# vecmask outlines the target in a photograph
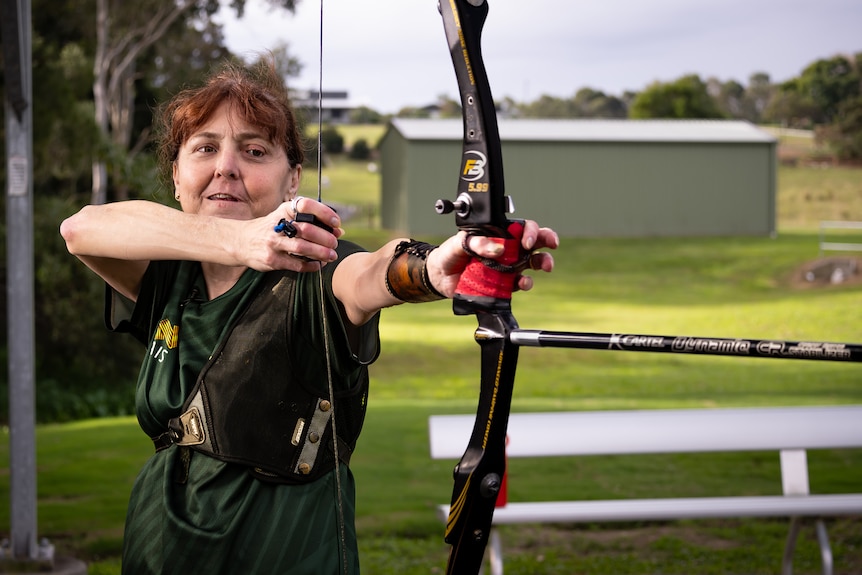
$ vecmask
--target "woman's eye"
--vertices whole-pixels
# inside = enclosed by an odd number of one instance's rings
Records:
[[[257,158],[261,158],[265,156],[265,151],[260,149],[254,148],[252,148],[248,150],[247,149],[247,153],[253,157]]]
[[[198,146],[197,151],[205,153],[208,153],[215,152],[215,147],[211,145],[205,144],[207,145]]]

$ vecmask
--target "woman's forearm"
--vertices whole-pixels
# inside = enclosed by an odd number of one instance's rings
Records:
[[[82,258],[92,257],[131,261],[147,261],[161,259],[187,259],[232,265],[241,264],[232,245],[239,229],[235,221],[189,214],[154,202],[134,200],[85,207],[62,223],[60,230],[70,253]]]

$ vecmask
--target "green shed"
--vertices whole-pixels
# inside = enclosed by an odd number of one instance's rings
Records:
[[[727,236],[767,236],[775,233],[776,139],[748,122],[701,120],[522,120],[502,119],[499,123],[503,151],[506,192],[513,198],[516,211],[511,217],[534,219],[568,237]],[[460,163],[462,120],[393,119],[381,142],[382,224],[386,228],[410,235],[447,234],[453,229],[454,217],[437,215],[433,205],[438,198],[454,199]]]

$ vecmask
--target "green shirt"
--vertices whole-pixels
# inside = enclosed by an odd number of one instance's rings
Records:
[[[349,573],[359,573],[354,523],[355,487],[349,467],[341,464],[341,503],[334,471],[307,485],[274,484],[256,480],[244,466],[226,463],[190,449],[173,446],[154,455],[143,468],[133,487],[127,514],[122,572],[132,574],[160,573],[259,574],[269,573],[314,574],[344,573],[345,562]],[[234,320],[247,306],[264,274],[248,270],[228,292],[210,302],[200,295],[207,293],[198,262],[154,262],[150,267],[129,321],[120,323],[118,331],[129,331],[148,343],[138,383],[135,402],[140,426],[152,438],[164,433],[168,419],[179,415],[200,371]],[[330,330],[336,332],[330,351],[335,357],[333,380],[336,391],[348,370],[360,369],[377,357],[377,318],[358,329],[345,325],[331,290],[332,263],[323,271]],[[299,357],[324,350],[318,314],[320,289],[318,274],[297,274],[297,303],[292,321],[300,323],[304,335],[293,352]],[[344,250],[354,251],[358,248],[341,241]],[[345,548],[341,543],[341,524],[345,534]]]

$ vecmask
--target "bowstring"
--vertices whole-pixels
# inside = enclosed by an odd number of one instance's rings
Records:
[[[332,449],[333,447],[336,491],[337,525],[341,569],[344,575],[349,574],[343,497],[336,418],[336,408],[329,333],[328,316],[326,306],[326,293],[321,264],[318,272],[321,312],[328,391],[331,410]],[[323,155],[322,127],[323,123],[323,60],[324,38],[324,1],[320,0],[319,29],[319,47],[318,102],[317,159],[317,201],[322,203],[322,177]]]

